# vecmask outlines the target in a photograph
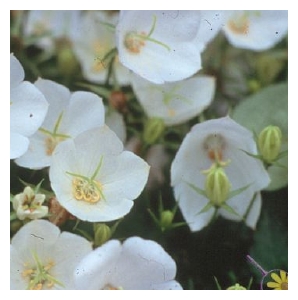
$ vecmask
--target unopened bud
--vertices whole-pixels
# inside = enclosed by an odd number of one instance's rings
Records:
[[[57,46],[58,50],[57,52],[57,56],[58,68],[60,73],[65,76],[74,76],[76,73],[78,69],[79,65],[77,60],[74,54],[70,44],[66,41],[58,41]]]
[[[166,210],[161,213],[161,215],[160,224],[161,228],[165,229],[171,226],[173,221],[174,215],[174,213],[173,212],[169,210]]]
[[[231,286],[228,288],[226,289],[229,290],[246,290],[246,288],[242,286],[238,283],[234,284],[236,285]]]
[[[159,118],[151,118],[146,122],[144,132],[144,140],[147,144],[151,145],[158,141],[159,138],[163,135],[165,128],[165,124],[163,120]]]
[[[110,239],[110,238],[112,234],[110,227],[103,223],[101,224],[95,224],[95,229],[94,244],[96,247],[100,246]]]
[[[219,207],[228,199],[229,194],[231,187],[231,186],[230,182],[224,170],[221,166],[213,165],[209,170],[205,171],[207,175],[205,183],[205,192],[208,198],[213,205]]]
[[[276,159],[280,152],[282,139],[282,135],[281,131],[279,127],[270,125],[263,129],[259,135],[258,140],[258,144],[260,152],[265,162],[270,163],[271,163]]]

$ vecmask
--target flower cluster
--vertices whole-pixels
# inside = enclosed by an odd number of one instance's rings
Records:
[[[238,245],[257,251],[271,245],[272,241],[264,238],[270,229],[278,236],[282,230],[273,227],[286,221],[284,216],[269,229],[266,222],[277,218],[272,212],[285,206],[263,191],[284,193],[287,186],[287,106],[287,47],[288,11],[171,10],[59,11],[11,11],[10,96],[10,151],[11,173],[10,217],[11,223],[11,289],[48,290],[157,290],[208,289],[211,283],[201,274],[223,274],[222,267],[236,282],[224,282],[228,290],[244,290],[232,273],[239,268],[228,267],[222,253],[232,253],[240,259],[244,256]],[[266,273],[261,286],[271,289],[288,289],[287,272],[278,269]],[[224,234],[225,227],[236,234],[232,237]],[[198,264],[204,262],[201,267],[209,270],[197,271]],[[264,241],[265,247],[257,247]]]

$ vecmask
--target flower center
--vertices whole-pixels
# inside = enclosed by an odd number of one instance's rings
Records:
[[[58,133],[58,130],[63,116],[63,112],[61,112],[54,126],[54,127],[53,131],[50,131],[44,128],[40,128],[39,131],[48,136],[47,137],[45,140],[45,151],[48,156],[51,156],[54,150],[59,143],[64,140],[71,137],[69,135]]]
[[[223,151],[225,147],[225,144],[224,139],[221,135],[217,134],[212,134],[207,137],[204,142],[204,148],[210,160],[218,162],[221,162],[223,158]]]
[[[46,154],[49,156],[51,156],[57,145],[62,141],[66,139],[65,137],[57,136],[48,136],[45,140]]]
[[[143,31],[139,33],[135,31],[131,31],[127,33],[126,34],[124,40],[124,47],[132,54],[138,54],[142,51],[141,50],[145,45],[145,41],[149,41],[157,44],[163,47],[169,51],[170,51],[170,47],[165,44],[162,42],[155,39],[151,37],[155,29],[156,21],[156,17],[154,14],[153,19],[153,23],[150,30],[148,34],[144,33]]]
[[[229,19],[228,26],[233,33],[241,35],[248,34],[249,30],[249,22],[248,18],[246,14],[245,14],[230,20]]]
[[[54,266],[54,262],[50,260],[47,265],[43,265],[39,259],[36,253],[32,254],[36,264],[37,265],[33,268],[28,268],[23,271],[22,274],[23,277],[28,278],[29,282],[27,289],[29,290],[33,290],[52,289],[55,284],[57,284],[61,286],[63,286],[62,284],[51,275],[49,273],[50,269]],[[26,268],[26,263],[25,266]]]
[[[75,199],[80,201],[81,200],[85,201],[89,203],[95,203],[101,200],[102,190],[102,186],[99,181],[91,180],[83,178],[75,177],[72,181],[72,187],[73,195]]]
[[[95,180],[95,179],[99,172],[102,165],[103,160],[103,156],[101,156],[100,160],[93,174],[90,178],[83,175],[67,172],[66,173],[72,176],[73,176],[72,183],[72,191],[73,195],[76,200],[81,201],[81,200],[92,204],[96,203],[102,199],[105,199],[104,195],[102,191],[103,187],[101,183],[97,180]]]
[[[143,31],[140,35],[136,32],[130,32],[128,33],[127,33],[124,40],[124,44],[128,51],[134,54],[136,54],[140,53],[141,49],[141,48],[145,46],[145,41],[146,35]]]
[[[282,282],[281,285],[281,290],[288,290],[288,283],[286,282]]]

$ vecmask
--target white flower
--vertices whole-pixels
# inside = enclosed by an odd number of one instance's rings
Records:
[[[167,126],[180,124],[191,119],[201,113],[211,102],[213,98],[215,90],[215,78],[208,76],[201,76],[195,77],[174,83],[169,83],[158,85],[145,80],[138,76],[133,76],[132,85],[135,93],[139,101],[143,107],[147,115],[152,118],[153,117],[161,118]]]
[[[32,37],[39,37],[36,43],[37,45],[46,51],[52,52],[55,48],[55,41],[62,38],[69,40],[74,39],[78,31],[78,26],[80,18],[80,11],[65,10],[30,10],[27,17],[26,21],[24,25],[24,32],[25,36]]]
[[[72,274],[80,260],[92,250],[91,243],[82,237],[68,232],[60,232],[59,228],[48,221],[44,220],[34,220],[23,226],[13,237],[11,241],[10,252],[10,288],[13,290],[22,290],[29,289],[33,290],[66,289],[74,289],[74,282]]]
[[[123,145],[115,133],[106,126],[85,131],[74,139],[69,139],[58,145],[54,151],[49,173],[52,188],[56,195],[57,199],[63,207],[73,215],[82,220],[93,222],[102,222],[116,220],[129,213],[133,205],[133,200],[137,198],[143,190],[148,178],[149,168],[148,164],[143,160],[131,152],[127,151],[123,151]]]
[[[255,194],[269,185],[270,179],[261,161],[248,155],[245,151],[251,154],[257,154],[257,148],[252,133],[228,117],[218,119],[210,120],[194,126],[184,139],[175,157],[171,167],[171,185],[173,186],[175,196],[184,217],[189,226],[192,231],[198,231],[208,224],[213,215],[217,213],[228,219],[238,221],[244,218],[247,225],[254,228],[260,213],[261,203],[260,194],[256,196],[253,203],[252,200]],[[242,192],[237,194],[233,197],[225,199],[221,199],[220,205],[207,205],[213,202],[202,193],[204,189],[206,181],[206,172],[203,175],[202,171],[207,171],[210,175],[210,171],[217,164],[221,164],[221,175],[217,179],[222,186],[218,187],[217,191],[232,192],[243,188]],[[209,182],[209,188],[213,182]],[[251,203],[253,206],[249,212]]]
[[[285,10],[267,10],[263,11],[230,11],[224,27],[223,28],[223,32],[231,44],[236,47],[258,51],[266,50],[274,46],[286,36],[288,29],[288,12]]]
[[[77,267],[74,274],[76,283],[78,289],[83,289],[104,290],[102,289],[113,290],[121,289],[128,290],[182,290],[181,284],[174,280],[176,273],[176,265],[174,261],[170,256],[160,245],[153,241],[144,239],[137,237],[130,237],[122,244],[117,240],[112,240],[100,247],[94,250],[83,259]]]
[[[10,75],[10,159],[14,159],[22,155],[27,151],[29,144],[29,137],[37,131],[44,119],[48,108],[48,104],[42,93],[32,84],[26,81],[23,81],[25,76],[23,67],[14,55],[15,54],[10,54],[10,66],[11,70]]]
[[[57,144],[66,139],[75,137],[79,134],[84,131],[104,124],[104,106],[101,98],[90,92],[79,91],[72,93],[65,87],[50,80],[38,79],[35,85],[45,96],[50,105],[47,115],[39,131],[30,138],[30,146],[28,150],[23,156],[16,160],[16,163],[21,166],[33,169],[38,169],[50,166],[51,156]]]
[[[45,195],[43,194],[36,194],[31,187],[27,186],[22,193],[15,195],[12,201],[14,210],[16,211],[17,216],[20,220],[24,220],[25,218],[34,219],[38,219],[44,217],[48,212],[48,207],[46,206],[42,206],[43,203],[45,199]]]
[[[201,59],[200,50],[203,48],[196,38],[201,20],[199,11],[182,11],[121,11],[118,24],[116,28],[116,39],[120,62],[129,69],[144,78],[155,83],[160,84],[165,82],[181,80],[191,76],[201,69]]]
[[[116,25],[118,18],[118,12],[89,11],[82,15],[80,25],[77,36],[73,41],[73,50],[81,64],[84,77],[89,80],[94,82],[103,83],[106,81],[109,68],[108,62],[109,64],[111,57],[108,57],[108,53],[112,50],[116,48],[115,37],[115,28],[112,27]],[[129,70],[120,63],[117,54],[114,61],[113,70],[114,74],[118,83],[122,85],[126,85],[130,83],[129,78],[130,74]]]

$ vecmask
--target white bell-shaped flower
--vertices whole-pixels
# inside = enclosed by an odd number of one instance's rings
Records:
[[[93,251],[84,258],[77,267],[74,276],[78,289],[107,290],[181,290],[181,285],[175,280],[176,272],[176,263],[168,253],[159,244],[154,241],[149,240],[145,240],[139,237],[132,237],[125,240],[122,245],[118,240],[112,240]]]
[[[238,48],[248,49],[256,51],[261,51],[266,50],[274,46],[284,38],[288,31],[288,14],[287,10],[271,10],[245,11],[241,10],[239,11],[233,11],[227,12],[228,16],[223,29],[224,34],[232,45]]]
[[[50,166],[51,156],[56,146],[62,141],[69,138],[74,138],[80,133],[86,130],[103,125],[105,119],[104,115],[105,111],[102,99],[92,92],[79,91],[72,93],[64,86],[50,80],[38,79],[35,85],[45,96],[50,106],[45,119],[39,130],[30,139],[30,146],[28,150],[23,156],[16,160],[16,163],[21,166],[33,169],[39,169]]]
[[[60,204],[73,215],[82,220],[93,222],[102,222],[116,220],[126,215],[131,209],[133,205],[133,201],[138,197],[143,190],[147,181],[149,172],[149,165],[142,159],[129,151],[123,151],[123,145],[121,141],[114,132],[105,125],[104,126],[88,130],[80,134],[74,139],[69,139],[59,144],[53,154],[49,174],[52,188]]]
[[[10,249],[10,288],[13,290],[59,290],[64,289],[68,290],[75,289],[74,279],[71,275],[82,258],[92,251],[91,243],[82,237],[68,232],[60,232],[60,228],[45,220],[34,220],[25,225],[12,237]]]
[[[121,11],[118,24],[116,28],[116,39],[120,62],[135,73],[148,80],[158,84],[168,82],[181,80],[191,76],[201,69],[201,52],[203,45],[196,39],[198,32],[201,19],[199,11],[150,11],[146,10],[140,11]]]
[[[133,89],[138,99],[148,116],[162,119],[167,126],[175,125],[183,123],[200,114],[203,110],[209,106],[213,98],[215,91],[215,79],[210,76],[198,76],[183,80],[175,83],[155,84],[138,76],[133,76],[132,83]]]
[[[207,225],[215,214],[219,214],[228,219],[236,221],[244,220],[248,226],[254,228],[259,217],[261,206],[261,199],[258,192],[268,186],[270,179],[261,161],[248,154],[257,154],[257,148],[251,132],[228,117],[217,119],[209,120],[194,126],[184,139],[171,166],[171,184],[174,189],[175,197],[186,221],[192,231],[198,231]]]

